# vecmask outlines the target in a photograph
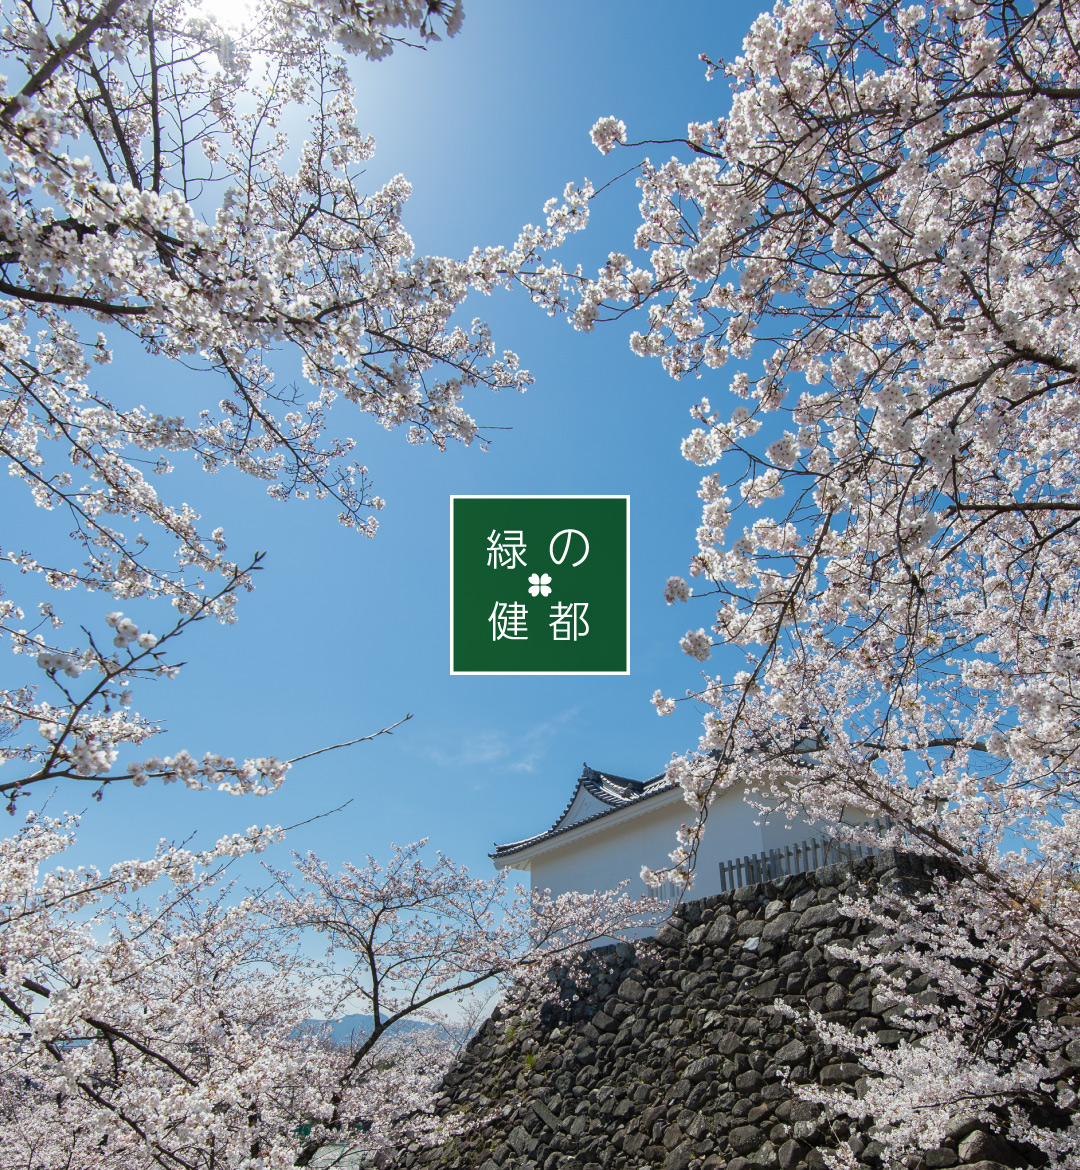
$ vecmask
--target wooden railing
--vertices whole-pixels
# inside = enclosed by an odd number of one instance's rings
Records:
[[[782,876],[810,872],[828,864],[851,861],[877,854],[881,848],[868,844],[843,842],[828,838],[819,838],[800,842],[719,863],[721,893],[747,885],[775,879]]]

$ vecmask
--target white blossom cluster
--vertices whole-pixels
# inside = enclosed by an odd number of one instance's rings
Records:
[[[116,633],[112,643],[118,648],[127,649],[132,642],[136,642],[139,648],[145,650],[152,650],[157,643],[156,636],[148,632],[140,633],[138,628],[132,620],[123,616],[119,611],[114,611],[107,614],[105,619],[106,624],[115,629]]]
[[[675,710],[676,702],[674,699],[664,696],[659,688],[655,690],[650,701],[657,711],[658,715],[663,716],[670,714]]]
[[[610,153],[617,144],[626,144],[626,126],[622,121],[609,116],[599,119],[594,125],[591,131],[591,139],[594,145],[604,154]]]
[[[664,589],[664,598],[669,605],[677,601],[688,602],[692,591],[688,584],[682,577],[673,576],[668,579]]]
[[[705,661],[711,656],[712,646],[712,639],[702,627],[695,631],[689,631],[680,639],[679,643],[684,653],[700,661]]]
[[[62,671],[68,678],[77,678],[83,669],[78,660],[70,655],[55,651],[42,651],[37,656],[36,660],[38,666],[47,671]]]

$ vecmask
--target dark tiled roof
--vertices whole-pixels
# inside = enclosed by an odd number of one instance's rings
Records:
[[[501,845],[495,843],[495,851],[489,855],[496,861],[583,825],[597,820],[629,805],[643,800],[669,788],[670,784],[662,773],[647,780],[641,781],[599,772],[585,764],[569,802],[551,828],[530,838]],[[583,786],[593,797],[609,807],[567,824],[562,823],[569,812]]]

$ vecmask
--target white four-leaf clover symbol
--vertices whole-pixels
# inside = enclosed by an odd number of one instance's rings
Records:
[[[531,596],[548,596],[551,592],[551,581],[552,579],[548,573],[540,574],[534,573],[529,576],[529,587],[528,591]]]

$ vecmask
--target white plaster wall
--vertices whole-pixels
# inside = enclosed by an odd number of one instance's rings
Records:
[[[672,847],[673,834],[679,822],[675,817],[678,807],[646,813],[620,824],[605,824],[603,829],[575,840],[568,837],[535,858],[531,864],[531,882],[534,889],[548,888],[555,895],[569,891],[590,892],[612,888],[625,879],[631,879],[630,892],[636,896],[646,892],[638,874],[643,864],[658,865]]]
[[[647,892],[639,873],[643,864],[656,869],[669,864],[668,855],[675,846],[675,835],[679,826],[690,819],[691,809],[679,800],[652,808],[620,823],[605,822],[602,829],[579,838],[572,835],[534,858],[530,866],[533,889],[549,888],[554,895],[569,891],[590,892],[612,888],[624,879],[630,878],[629,892],[635,896]],[[700,854],[695,896],[719,892],[719,860],[761,849],[761,829],[753,824],[755,814],[740,798],[728,796],[710,811],[708,827]]]
[[[530,866],[532,889],[549,889],[555,895],[569,891],[590,892],[612,888],[624,879],[630,879],[629,893],[636,896],[647,892],[639,876],[642,864],[658,870],[668,864],[678,827],[692,818],[691,808],[678,798],[657,796],[635,817],[619,821],[617,813],[599,823],[594,832],[578,834],[572,831],[532,859]],[[743,800],[740,790],[729,791],[712,806],[699,852],[692,897],[701,897],[720,892],[719,865],[735,858],[803,840],[815,835],[809,825],[798,823],[789,826],[782,816],[765,818]]]

